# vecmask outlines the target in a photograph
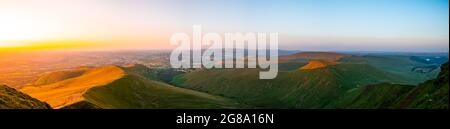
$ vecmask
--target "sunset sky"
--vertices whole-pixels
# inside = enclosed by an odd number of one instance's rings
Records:
[[[193,24],[199,24],[203,26],[203,32],[278,32],[280,40],[280,49],[347,51],[414,51],[449,52],[449,0],[304,0],[300,1],[274,0],[158,0],[0,0],[0,48],[116,48],[167,49],[174,48],[169,43],[170,36],[174,33],[181,32],[191,33]]]

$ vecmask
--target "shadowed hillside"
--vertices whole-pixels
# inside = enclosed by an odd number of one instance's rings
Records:
[[[406,108],[429,109],[439,109],[443,108],[448,109],[449,107],[449,84],[448,80],[449,64],[447,63],[441,67],[441,71],[437,78],[422,83],[417,86],[407,85],[403,85],[389,84],[385,83],[363,87],[352,90],[345,94],[337,101],[327,106],[330,108]]]
[[[398,99],[391,107],[398,108],[449,108],[449,63],[445,63],[441,68],[441,71],[437,78],[437,79],[430,80],[423,83],[418,86],[412,90],[407,94]]]
[[[50,109],[51,107],[47,104],[29,96],[14,89],[7,86],[1,85],[0,86],[0,109]]]
[[[196,71],[178,76],[171,82],[178,86],[236,99],[236,100],[250,104],[259,107],[274,108],[322,108],[328,103],[334,100],[341,94],[350,89],[371,84],[375,84],[383,82],[406,83],[406,81],[393,74],[377,69],[369,65],[363,64],[357,64],[339,63],[341,64],[331,65],[325,67],[313,69],[302,69],[286,72],[279,72],[278,76],[272,80],[259,80],[258,75],[259,69],[232,69],[206,70]]]
[[[367,64],[371,65],[379,69],[396,74],[401,76],[407,78],[411,85],[416,85],[425,81],[435,78],[439,73],[439,66],[442,64],[428,64],[414,60],[412,60],[411,56],[389,55],[385,55],[381,56],[377,55],[370,55],[366,56],[354,56],[342,58],[340,62],[354,63]],[[449,60],[445,58],[442,58],[439,60],[447,62]]]
[[[239,108],[237,103],[229,99],[195,91],[175,87],[161,82],[149,80],[135,75],[127,75],[105,86],[95,87],[90,89],[83,95],[86,99],[86,101],[103,108]]]

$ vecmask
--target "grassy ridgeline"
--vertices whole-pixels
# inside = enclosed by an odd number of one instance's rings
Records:
[[[178,86],[232,98],[245,103],[248,103],[257,107],[268,108],[322,108],[332,101],[336,100],[338,96],[351,89],[363,86],[385,82],[400,83],[407,83],[407,81],[397,75],[386,72],[366,64],[360,64],[343,63],[335,65],[331,65],[324,68],[315,69],[297,70],[286,72],[279,72],[277,78],[270,80],[258,80],[259,70],[255,69],[233,69],[211,70],[196,71],[183,75],[178,76],[171,82]]]

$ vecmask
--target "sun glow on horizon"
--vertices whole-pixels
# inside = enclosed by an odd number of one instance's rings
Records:
[[[60,28],[57,23],[53,22],[47,18],[40,17],[36,17],[32,15],[27,14],[23,14],[19,12],[11,12],[0,9],[0,22],[1,20],[0,29],[0,41],[5,42],[23,41],[30,40],[43,40],[52,38],[58,35],[59,31],[57,30]]]
[[[352,1],[354,0],[330,2],[326,0],[308,1],[272,1],[268,0],[248,1],[228,1],[224,0],[210,1],[205,0],[191,1],[178,0],[168,1],[142,1],[138,0],[122,1],[98,0],[0,0],[0,48],[31,49],[95,48],[135,48],[170,49],[174,47],[169,44],[170,36],[175,33],[190,33],[192,25],[197,24],[203,25],[206,32],[215,32],[219,33],[232,32],[280,32],[280,49],[312,50],[383,50],[448,51],[448,0],[437,0],[433,1],[423,0],[404,0],[392,1],[388,0],[372,1]]]
[[[0,48],[6,49],[10,49],[12,50],[21,48],[27,48],[34,47],[36,48],[40,45],[32,45],[31,42],[40,42],[44,41],[51,40],[56,37],[58,37],[61,32],[61,25],[57,23],[53,21],[52,22],[52,18],[35,15],[29,12],[15,9],[13,8],[0,8]]]

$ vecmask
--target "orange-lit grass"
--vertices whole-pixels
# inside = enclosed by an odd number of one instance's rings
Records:
[[[93,87],[105,85],[124,76],[125,74],[123,70],[115,66],[106,66],[108,67],[95,68],[86,72],[81,76],[51,84],[47,85],[33,86],[26,87],[22,89],[22,91],[40,100],[48,103],[54,108],[59,108],[63,106],[75,103],[83,100],[82,96],[84,92]]]

